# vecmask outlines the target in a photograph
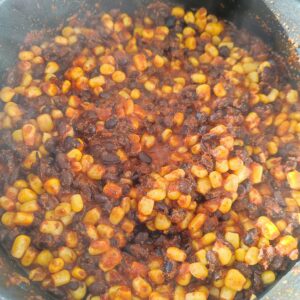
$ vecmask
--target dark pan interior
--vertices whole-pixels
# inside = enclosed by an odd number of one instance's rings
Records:
[[[101,9],[106,10],[117,7],[127,11],[131,11],[150,2],[149,0],[83,0],[0,0],[0,88],[2,80],[5,78],[5,70],[15,62],[18,50],[26,34],[33,30],[38,30],[49,28],[57,28],[70,16],[77,13],[81,9],[92,9],[96,3],[100,4]],[[213,1],[197,0],[168,0],[168,2],[175,3],[179,3],[189,8],[196,8],[204,5],[210,12],[215,14],[220,17],[234,22],[240,28],[245,28],[257,35],[261,38],[278,53],[285,57],[286,61],[290,61],[291,51],[288,34],[281,24],[271,11],[267,0],[217,0]],[[2,264],[0,278],[0,300],[4,299],[9,300],[26,299],[30,296],[35,295],[40,295],[44,299],[54,299],[51,295],[46,294],[34,285],[28,286],[26,282],[21,283],[19,287],[6,288],[7,277],[16,272],[26,275],[0,248],[0,266]],[[263,299],[292,299],[288,297],[280,298],[276,291],[292,289],[291,295],[295,295],[294,299],[300,299],[296,297],[297,289],[297,277],[293,275],[295,272],[289,272],[288,276],[278,282],[275,288],[267,291],[260,297]],[[292,61],[290,68],[292,74],[295,79],[298,74],[300,69],[296,62]],[[284,3],[295,3],[299,0],[288,0]],[[298,275],[298,294],[300,290]],[[285,282],[290,283],[285,286]]]

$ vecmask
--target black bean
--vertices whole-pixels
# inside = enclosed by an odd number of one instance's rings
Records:
[[[247,246],[251,246],[255,244],[257,241],[259,237],[259,233],[257,229],[255,228],[253,228],[249,230],[244,238],[244,242]]]
[[[164,272],[169,273],[173,270],[173,263],[171,261],[167,261],[165,262],[163,268],[164,266]]]
[[[104,125],[106,129],[111,129],[115,128],[118,123],[118,119],[114,117],[111,118],[105,121]]]
[[[229,48],[225,46],[221,46],[219,49],[219,52],[220,56],[224,57],[222,58],[227,58],[230,54],[230,50]]]
[[[138,156],[141,161],[147,163],[147,164],[151,164],[152,162],[152,158],[146,153],[142,151],[142,152],[139,153]]]
[[[107,165],[116,164],[120,163],[120,158],[115,153],[103,152],[101,155],[101,159],[103,163],[103,164]]]
[[[176,22],[176,18],[174,16],[170,16],[166,18],[165,23],[168,28],[172,28],[175,27]]]

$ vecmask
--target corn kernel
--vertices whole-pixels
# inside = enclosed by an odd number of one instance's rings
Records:
[[[144,215],[147,216],[147,215],[151,215],[152,212],[154,207],[154,200],[151,199],[146,197],[144,197],[139,201],[138,206],[138,211]]]
[[[44,184],[44,188],[46,191],[48,193],[52,195],[57,195],[60,191],[60,180],[57,178],[49,178]]]
[[[171,15],[177,17],[177,18],[181,18],[184,17],[185,12],[183,8],[178,6],[176,7],[174,7],[171,12]]]
[[[197,262],[189,265],[189,269],[191,273],[194,277],[198,279],[203,280],[208,277],[208,268],[207,270],[206,266],[199,262]]]
[[[276,245],[275,247],[278,252],[281,256],[288,255],[295,249],[297,249],[298,240],[294,238],[294,237],[290,235],[286,235],[286,236],[281,237],[279,241]]]
[[[105,172],[105,170],[103,166],[98,164],[94,164],[94,166],[93,164],[89,170],[88,169],[87,175],[90,179],[99,180],[102,178]]]
[[[62,258],[55,258],[51,260],[48,266],[49,272],[51,273],[55,273],[61,271],[64,267],[64,262]]]
[[[59,287],[68,284],[70,282],[71,278],[70,272],[67,270],[62,270],[58,272],[51,275],[51,277],[53,281],[55,287]]]
[[[133,289],[138,296],[142,298],[148,298],[150,295],[152,291],[152,287],[151,286],[146,280],[141,277],[137,277],[133,279],[132,284]]]
[[[280,232],[274,223],[268,218],[264,216],[260,216],[262,217],[259,217],[256,224],[260,229],[264,237],[269,240],[273,240],[277,238],[280,234]]]
[[[249,265],[256,265],[259,261],[260,260],[259,255],[259,249],[256,247],[250,247],[247,252],[245,256],[245,262]]]
[[[8,87],[3,87],[0,92],[0,99],[4,102],[10,102],[12,100],[16,93],[15,92],[12,88]]]
[[[264,284],[267,285],[271,284],[275,281],[276,277],[275,273],[273,271],[267,270],[268,271],[264,271],[261,275],[261,278]]]
[[[239,271],[235,269],[230,269],[226,274],[224,282],[226,287],[234,290],[235,291],[241,291],[243,288],[246,282],[246,279],[243,274]]]
[[[292,171],[287,174],[287,180],[290,187],[292,189],[300,190],[300,172],[299,172],[296,170]]]
[[[166,254],[169,259],[179,262],[183,262],[185,261],[187,257],[186,253],[182,250],[176,247],[168,247],[167,250]]]
[[[12,244],[11,255],[14,257],[19,259],[22,258],[29,246],[31,242],[31,238],[29,236],[25,235],[18,235],[15,239],[13,245]]]

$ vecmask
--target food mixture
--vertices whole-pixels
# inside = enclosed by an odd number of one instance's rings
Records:
[[[61,299],[118,300],[142,299],[159,300],[252,299],[274,281],[280,272],[286,271],[290,262],[298,259],[298,239],[300,235],[300,113],[299,92],[293,88],[281,63],[262,41],[209,14],[205,8],[189,11],[155,1],[147,7],[130,15],[116,9],[108,12],[87,13],[82,17],[75,17],[52,37],[46,36],[38,43],[29,38],[21,48],[16,65],[10,69],[7,79],[0,92],[0,188],[1,242],[28,273],[29,278]]]

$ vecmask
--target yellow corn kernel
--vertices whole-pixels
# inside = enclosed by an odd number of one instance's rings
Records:
[[[34,263],[46,268],[47,268],[49,264],[52,260],[53,259],[53,255],[49,250],[45,249],[46,250],[42,250],[37,256]]]
[[[256,247],[250,247],[247,251],[246,255],[245,256],[245,262],[249,265],[255,265],[260,261],[259,254],[259,249]]]
[[[218,208],[220,212],[224,214],[228,213],[231,209],[232,203],[233,203],[232,199],[231,199],[227,197],[226,197],[222,199],[220,203],[219,208]]]
[[[54,236],[57,236],[62,234],[63,230],[63,224],[59,221],[46,220],[42,222],[40,226],[40,231],[43,233],[50,234]]]
[[[41,179],[37,176],[33,174],[30,174],[27,176],[28,182],[33,191],[38,194],[42,194],[44,192],[43,187],[43,185]]]
[[[279,241],[276,245],[275,247],[278,252],[281,256],[288,255],[294,250],[297,249],[297,245],[298,243],[297,239],[290,235],[286,235],[286,236],[281,237]]]
[[[112,75],[112,80],[117,83],[122,83],[126,78],[126,76],[124,72],[120,71],[115,71]]]
[[[206,170],[204,166],[200,165],[193,165],[191,169],[191,172],[195,177],[202,178],[206,177],[208,175],[208,171]]]
[[[85,216],[83,220],[84,223],[87,224],[95,225],[100,219],[101,215],[101,211],[96,207],[95,207],[86,212]]]
[[[195,73],[191,75],[191,78],[194,83],[202,84],[206,83],[207,79],[205,74],[199,73]]]
[[[131,98],[134,100],[136,100],[140,98],[141,94],[139,90],[140,89],[136,89],[136,88],[132,90],[130,94]]]
[[[14,216],[13,221],[15,225],[23,226],[27,226],[31,225],[34,219],[34,214],[29,212],[16,212]]]
[[[184,120],[184,114],[180,112],[179,112],[175,114],[173,118],[173,123],[178,126],[181,126],[183,124]]]
[[[19,118],[22,114],[22,113],[19,107],[16,103],[12,102],[7,102],[3,109],[3,110],[9,117],[14,118]]]
[[[118,206],[116,207],[114,207],[111,211],[109,218],[110,222],[114,225],[116,225],[120,223],[124,217],[125,216],[125,212],[122,207]]]
[[[41,96],[42,94],[42,92],[40,88],[36,86],[31,86],[26,89],[25,94],[26,97],[32,99],[30,98],[35,98]]]
[[[72,299],[77,300],[81,300],[85,298],[87,292],[87,288],[85,283],[81,283],[75,290],[70,289],[69,292],[71,295]],[[92,300],[100,300],[100,297],[98,296],[94,296],[88,299]]]
[[[11,255],[16,258],[18,259],[22,258],[26,251],[30,245],[31,241],[31,239],[29,236],[25,235],[18,235],[15,239],[11,249]]]
[[[55,209],[54,211],[55,217],[60,218],[62,218],[70,215],[71,211],[71,207],[70,203],[65,202],[61,202],[63,203],[58,204]]]
[[[87,173],[87,175],[90,179],[99,180],[102,178],[105,172],[105,168],[101,165],[99,164],[95,164],[91,166]]]
[[[218,188],[222,186],[222,182],[223,182],[222,176],[219,172],[215,171],[214,171],[209,174],[209,176],[210,182],[212,187],[214,188]]]
[[[51,132],[53,130],[54,126],[51,116],[48,114],[42,114],[37,117],[37,122],[39,127],[42,132]]]
[[[145,135],[144,133],[141,140],[142,144],[142,145],[149,149],[154,146],[156,140],[155,136],[147,134],[146,132]]]
[[[164,274],[162,270],[158,269],[153,269],[148,272],[148,275],[151,281],[158,285],[160,285],[164,283]]]
[[[158,213],[155,218],[154,223],[156,229],[159,230],[166,230],[170,228],[171,224],[171,222],[167,216],[161,213]]]
[[[39,206],[37,201],[35,200],[31,200],[33,201],[28,201],[19,206],[19,211],[22,212],[35,212],[39,210]]]
[[[14,223],[15,213],[13,212],[6,212],[2,215],[1,220],[1,221],[4,226],[11,227],[15,225]]]
[[[154,207],[154,200],[151,199],[146,197],[144,197],[139,201],[138,206],[138,211],[144,215],[146,216],[151,215],[152,212]]]
[[[77,266],[75,266],[72,270],[71,272],[72,276],[73,277],[77,279],[78,280],[84,280],[87,276],[87,272],[83,269]]]
[[[60,36],[56,36],[54,39],[55,43],[61,46],[67,46],[68,44],[68,39],[66,37]]]
[[[200,239],[202,245],[207,246],[212,244],[217,239],[216,234],[217,233],[212,232],[210,232],[206,234]]]
[[[141,72],[145,71],[148,67],[148,63],[145,55],[143,54],[136,54],[135,56],[134,54],[133,61],[135,66],[137,70]]]
[[[49,272],[51,273],[55,273],[61,271],[64,267],[64,262],[62,258],[55,258],[51,260],[48,266]]]
[[[232,253],[229,247],[228,247],[221,243],[217,241],[214,246],[213,249],[218,255],[219,260],[222,265],[228,265],[231,261],[232,257]]]
[[[287,174],[287,180],[290,187],[292,189],[300,190],[300,172],[299,172],[296,170],[292,171]]]
[[[89,254],[92,255],[99,255],[106,252],[110,249],[110,245],[109,240],[93,240],[90,245],[88,249]]]
[[[165,143],[172,135],[172,130],[168,128],[169,129],[165,129],[162,133],[162,138]]]
[[[75,262],[77,258],[76,252],[73,250],[67,247],[63,247],[65,246],[58,248],[58,256],[63,259],[66,264],[71,264]]]
[[[185,13],[184,9],[181,7],[177,6],[173,8],[172,7],[171,15],[174,16],[178,18],[180,18],[184,17]]]
[[[208,275],[208,270],[205,265],[204,265],[200,262],[194,262],[196,263],[192,263],[189,265],[189,269],[192,275],[196,278],[202,280],[206,279]]]
[[[67,153],[68,160],[69,159],[75,161],[81,161],[82,157],[82,152],[78,149],[73,149],[71,150]]]
[[[84,205],[82,197],[80,194],[76,194],[71,196],[71,205],[72,211],[77,212],[79,212],[83,210]]]
[[[237,192],[238,188],[239,180],[238,176],[234,174],[229,174],[224,181],[224,189],[229,192]]]
[[[33,247],[29,247],[26,251],[21,260],[21,262],[22,266],[27,267],[31,265],[34,261],[36,257],[38,252]]]
[[[298,91],[296,90],[290,90],[287,94],[286,98],[288,103],[293,104],[297,103],[298,101],[299,96],[298,95]]]
[[[147,197],[153,199],[151,200],[160,201],[164,199],[165,199],[166,195],[166,191],[162,189],[154,189],[147,192]]]
[[[235,252],[235,257],[237,261],[242,262],[245,260],[246,253],[246,249],[242,248],[238,248]]]
[[[32,190],[28,188],[24,188],[23,190],[22,188],[18,194],[18,201],[22,203],[24,203],[30,201],[37,200],[37,194]]]
[[[111,248],[111,249],[103,254],[101,258],[99,263],[99,267],[102,271],[106,272],[113,269],[114,268],[122,261],[122,256],[119,250],[115,248]]]
[[[259,217],[256,224],[259,229],[260,229],[262,234],[265,238],[269,240],[273,240],[280,236],[280,232],[274,223],[268,218],[264,216],[260,216],[262,217]]]
[[[240,245],[240,237],[238,233],[230,232],[226,232],[225,235],[225,240],[232,244],[235,249],[238,249]]]
[[[0,92],[0,99],[4,102],[10,102],[12,100],[16,93],[15,92],[11,87],[3,87]]]
[[[44,184],[44,188],[46,192],[52,195],[57,195],[60,191],[60,180],[57,178],[49,178]]]
[[[22,61],[29,61],[33,59],[34,57],[34,53],[30,51],[22,51],[20,52],[19,53],[18,58]]]
[[[36,134],[36,127],[34,125],[30,124],[25,124],[22,128],[22,132],[23,138],[25,145],[29,146],[33,146],[35,142]]]
[[[21,129],[17,129],[19,130],[15,130],[12,134],[12,137],[15,142],[18,143],[22,143],[24,141],[23,138],[22,130]]]
[[[275,273],[273,271],[267,270],[268,271],[264,271],[261,275],[261,278],[264,284],[267,285],[271,284],[275,281],[276,277]]]
[[[164,57],[161,56],[157,54],[154,58],[153,61],[154,66],[158,68],[162,68],[164,66],[165,62],[165,61]]]
[[[42,268],[40,267],[36,267],[38,268],[32,269],[29,273],[29,279],[32,281],[36,282],[40,282],[44,280],[47,275],[46,271]]]
[[[207,43],[205,46],[205,52],[209,54],[209,55],[213,57],[217,57],[219,54],[219,52],[217,48],[212,44],[211,43]]]
[[[187,257],[186,253],[182,250],[176,247],[168,247],[167,250],[166,254],[169,259],[179,262],[183,262],[185,261]]]
[[[225,277],[224,282],[226,287],[234,290],[235,291],[241,291],[243,288],[246,282],[246,279],[243,274],[239,271],[235,269],[230,269],[227,273]]]
[[[68,284],[70,282],[71,278],[70,272],[67,270],[62,270],[58,272],[51,275],[52,280],[55,287],[59,287]]]
[[[113,65],[106,63],[105,63],[101,65],[100,69],[100,73],[103,75],[112,75],[115,71],[115,67]]]
[[[141,277],[137,277],[133,279],[132,284],[133,289],[138,296],[142,298],[148,298],[150,295],[152,291],[152,287],[151,286],[146,280]]]
[[[213,89],[215,95],[220,98],[225,97],[227,94],[226,88],[225,90],[223,83],[222,85],[221,81],[220,83],[216,84]]]
[[[108,238],[108,239],[112,238],[114,234],[114,230],[111,226],[104,224],[99,224],[97,227],[97,231],[100,237],[103,238]]]
[[[45,69],[45,73],[48,74],[53,74],[57,72],[58,72],[60,67],[59,66],[56,62],[52,61],[51,61],[49,62],[48,62],[46,67]]]
[[[211,183],[208,177],[203,177],[205,178],[199,178],[197,181],[197,192],[199,192],[199,193],[204,195],[210,191],[212,187],[211,184]]]
[[[223,32],[224,28],[223,24],[219,22],[211,22],[206,25],[205,30],[206,32],[213,36],[217,36],[221,33]]]
[[[190,36],[186,38],[185,43],[185,47],[189,49],[190,50],[195,50],[197,46],[197,42],[195,37],[191,36]]]

